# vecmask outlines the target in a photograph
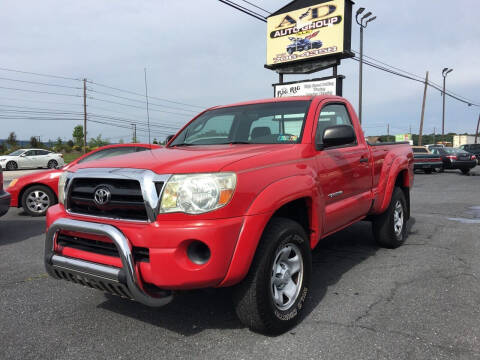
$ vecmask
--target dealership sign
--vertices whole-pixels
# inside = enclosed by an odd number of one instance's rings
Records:
[[[342,58],[349,57],[353,55],[350,51],[351,23],[352,2],[348,0],[315,1],[303,0],[295,0],[267,18],[267,62],[266,67],[273,69],[302,61],[309,61],[325,57]]]
[[[333,77],[325,79],[296,82],[280,84],[274,84],[275,97],[304,96],[331,95],[341,95],[341,86],[342,78]]]

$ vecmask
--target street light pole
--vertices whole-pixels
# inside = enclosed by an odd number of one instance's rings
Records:
[[[453,71],[453,69],[445,68],[442,70],[443,82],[443,93],[442,91],[443,97],[442,117],[442,142],[446,141],[445,140],[444,135],[445,113],[445,97],[446,81],[446,77],[449,73]]]
[[[360,28],[360,50],[359,73],[359,101],[358,112],[360,125],[362,122],[362,107],[363,73],[363,30],[367,27],[368,23],[376,19],[376,16],[369,18],[372,14],[371,12],[367,12],[359,21],[359,15],[362,14],[365,8],[361,7],[356,11],[356,21]]]

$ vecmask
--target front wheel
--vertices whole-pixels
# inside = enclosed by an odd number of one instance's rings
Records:
[[[50,206],[54,205],[56,202],[55,196],[51,189],[45,186],[40,185],[36,186],[33,186],[29,188],[23,193],[21,201],[24,211],[31,216],[44,216]]]
[[[407,219],[408,209],[404,193],[399,187],[395,187],[392,196],[391,201],[386,211],[373,219],[373,231],[376,242],[381,246],[389,248],[396,248],[403,244],[406,239],[407,233]]]
[[[470,169],[461,169],[461,172],[466,175],[470,172]]]
[[[284,218],[273,218],[266,227],[248,274],[244,280],[233,291],[235,310],[240,320],[252,330],[268,334],[281,334],[296,324],[300,318],[305,299],[308,293],[308,289],[311,273],[311,253],[307,235],[301,225],[294,221]]]
[[[16,162],[12,161],[11,161],[6,164],[6,170],[11,171],[17,170],[18,168],[18,166]]]
[[[432,169],[426,169],[424,170],[425,174],[432,174]]]

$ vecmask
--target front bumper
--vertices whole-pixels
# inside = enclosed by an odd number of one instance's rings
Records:
[[[134,262],[129,242],[119,230],[110,225],[101,224],[68,219],[63,218],[56,221],[51,225],[46,235],[45,252],[45,266],[48,273],[54,278],[63,279],[132,299],[148,306],[157,307],[168,304],[172,299],[172,293],[168,291],[159,291],[155,293],[150,293],[145,290]],[[55,240],[60,230],[65,230],[87,234],[107,237],[113,241],[118,250],[122,264],[122,268],[115,267],[59,255],[55,253]]]
[[[116,289],[120,286],[122,296],[131,298],[150,306],[159,306],[165,300],[149,299],[160,291],[163,297],[171,296],[171,291],[223,286],[229,286],[239,282],[245,276],[262,230],[270,217],[269,213],[240,217],[206,220],[197,220],[195,216],[187,216],[184,221],[163,220],[152,223],[139,223],[123,221],[109,221],[109,225],[97,223],[105,220],[67,214],[62,205],[54,205],[47,213],[47,234],[45,254],[45,265],[50,275],[114,293],[110,285]],[[55,239],[58,233],[64,235],[70,232],[81,238],[94,240],[100,237],[107,238],[117,246],[120,257],[107,256],[56,245]],[[187,255],[188,246],[195,239],[207,245],[211,253],[209,261],[201,265],[193,263]],[[140,247],[149,249],[149,261],[135,261],[135,250]],[[150,293],[144,289],[156,291]],[[244,250],[251,247],[251,251]]]
[[[7,192],[0,192],[0,216],[2,216],[6,214],[9,208],[10,204],[11,197],[9,193]]]

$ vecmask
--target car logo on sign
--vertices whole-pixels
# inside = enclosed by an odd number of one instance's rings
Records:
[[[105,187],[100,187],[98,188],[97,188],[94,194],[94,201],[96,205],[101,206],[108,204],[111,199],[111,193],[109,189]]]

